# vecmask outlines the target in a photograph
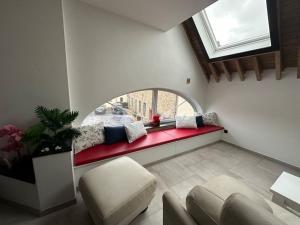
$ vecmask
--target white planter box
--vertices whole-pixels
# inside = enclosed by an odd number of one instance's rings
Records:
[[[35,173],[37,192],[38,190],[39,201],[40,205],[39,210],[43,212],[44,211],[73,201],[76,199],[74,183],[73,164],[72,151],[62,153],[39,157],[33,158],[33,164]]]
[[[4,200],[6,200],[10,202],[17,203],[20,205],[25,206],[37,212],[39,208],[38,192],[37,191],[36,185],[22,181],[12,178],[0,175],[0,198]]]
[[[76,202],[75,188],[74,185],[73,162],[72,151],[50,155],[33,158],[33,164],[36,183],[32,184],[21,181],[0,175],[0,198],[15,203],[19,204],[28,208],[35,213],[41,215],[56,209]]]

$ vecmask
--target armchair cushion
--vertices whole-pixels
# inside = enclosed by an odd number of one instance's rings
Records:
[[[223,202],[224,203],[225,201],[231,194],[236,193],[240,193],[244,195],[248,198],[267,210],[272,213],[274,213],[272,209],[266,201],[258,193],[254,191],[245,184],[242,182],[236,179],[226,175],[222,175],[211,179],[206,183],[202,186],[219,197]]]
[[[240,224],[247,225],[284,225],[284,223],[277,218],[270,212],[261,206],[257,204],[245,196],[239,193],[235,193],[228,197],[223,207],[220,221],[220,225],[242,225]]]
[[[199,225],[219,225],[223,205],[227,198],[234,193],[240,193],[246,196],[256,204],[260,207],[269,212],[272,213],[272,209],[265,200],[249,188],[244,184],[235,179],[225,175],[221,175],[208,181],[207,183],[202,186],[197,186],[192,189],[189,193],[186,199],[186,206],[189,213]]]
[[[223,204],[223,200],[213,193],[212,193],[208,190],[200,186],[195,186],[189,193],[187,196],[186,201],[186,207],[188,212],[199,225],[218,225],[219,223],[219,216],[221,213]]]

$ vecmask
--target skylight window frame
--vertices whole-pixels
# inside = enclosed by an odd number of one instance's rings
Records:
[[[200,16],[202,21],[203,21],[203,25],[204,25],[210,38],[210,40],[215,50],[217,50],[217,51],[236,47],[241,46],[255,42],[265,40],[267,39],[268,40],[270,39],[270,35],[267,33],[254,37],[255,38],[252,37],[242,41],[234,42],[231,43],[226,45],[219,45],[219,44],[214,33],[213,29],[206,12],[205,9],[204,10],[200,12]]]
[[[204,10],[199,13],[200,24],[202,32],[205,32],[202,37],[199,33],[199,27],[196,26],[194,17],[190,18],[190,21],[195,30],[198,34],[199,43],[208,62],[212,62],[226,60],[254,55],[277,51],[280,49],[279,33],[278,20],[278,0],[266,0],[267,11],[269,26],[269,34],[262,35],[255,38],[250,38],[246,40],[229,44],[223,46],[219,46],[211,25],[207,16]],[[245,47],[253,45],[260,42],[262,45],[264,41],[270,41],[272,46],[258,48],[253,50],[245,51],[238,53],[230,54],[218,57],[214,57],[210,58],[208,52],[209,51],[216,51],[210,54],[216,54],[216,52],[221,51]],[[206,49],[202,41],[206,41],[207,44],[209,44],[211,49]],[[201,40],[204,36],[205,40]]]

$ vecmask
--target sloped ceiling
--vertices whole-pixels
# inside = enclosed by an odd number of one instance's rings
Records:
[[[89,4],[100,8],[112,13],[125,17],[144,24],[149,25],[156,28],[161,30],[166,31],[179,24],[218,0],[80,0]]]
[[[198,37],[199,35],[197,30],[190,20],[184,22],[184,27],[195,53],[199,63],[203,70],[207,80],[213,79],[218,83],[220,80],[220,76],[225,76],[229,82],[232,80],[232,73],[237,72],[241,81],[247,80],[246,71],[254,71],[256,75],[257,81],[263,80],[264,76],[263,71],[269,69],[275,69],[275,74],[274,78],[278,80],[282,80],[282,71],[288,67],[298,67],[297,78],[300,79],[300,4],[300,0],[280,0],[278,3],[278,11],[279,17],[278,24],[279,28],[280,50],[256,55],[250,55],[246,57],[233,58],[229,59],[210,62],[205,55],[202,41]]]

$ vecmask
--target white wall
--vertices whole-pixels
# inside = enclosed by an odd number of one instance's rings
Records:
[[[125,17],[156,28],[161,30],[166,31],[181,23],[192,16],[216,1],[217,0],[162,0],[164,1],[158,0],[145,1],[137,0],[116,0],[110,1],[88,0],[80,0],[82,1],[105,10],[106,11]]]
[[[300,96],[299,92],[300,88],[300,80],[296,79],[296,69],[287,69],[283,74],[283,79],[279,81],[275,80],[275,73],[273,70],[264,72],[262,81],[257,82],[254,73],[248,73],[246,81],[242,82],[235,76],[232,82],[225,81],[223,76],[220,83],[210,82],[208,87],[207,102],[207,110],[217,112],[221,123],[225,128],[229,130],[229,134],[224,134],[223,139],[229,142],[264,155],[277,159],[295,166],[300,167]]]
[[[32,123],[34,119],[34,108],[38,105],[43,105],[51,107],[69,108],[69,102],[64,40],[63,21],[61,0],[28,0],[24,1],[14,0],[1,0],[0,5],[0,71],[1,77],[0,88],[1,92],[0,99],[0,126],[8,123],[12,123],[22,127],[26,127]]]
[[[162,32],[152,28],[123,18],[106,12],[78,1],[64,0],[63,5],[68,74],[71,109],[80,111],[80,117],[78,123],[93,110],[98,106],[111,99],[120,95],[136,90],[151,88],[166,88],[178,91],[198,101],[204,107],[205,94],[207,83],[204,77],[188,41],[182,26],[176,27],[167,32]],[[187,77],[191,78],[191,84],[187,86],[186,81]]]
[[[44,105],[50,107],[69,108],[69,102],[65,50],[64,41],[63,20],[61,0],[28,0],[24,1],[14,0],[0,0],[0,71],[1,77],[0,88],[1,92],[0,99],[0,126],[11,123],[23,128],[30,126],[34,121],[34,108],[38,105]],[[35,209],[40,209],[40,204],[36,186],[24,182],[1,176],[0,183],[1,197],[26,205]]]

